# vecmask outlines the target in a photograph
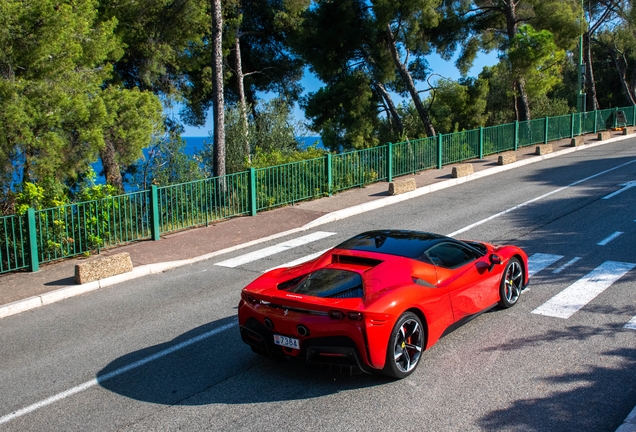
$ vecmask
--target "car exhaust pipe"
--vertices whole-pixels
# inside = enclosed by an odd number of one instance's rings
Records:
[[[267,329],[272,330],[274,328],[274,324],[273,323],[269,318],[265,318],[264,320],[264,324]]]
[[[297,327],[297,331],[299,335],[304,337],[309,336],[310,332],[309,330],[306,326],[302,325],[298,325]]]

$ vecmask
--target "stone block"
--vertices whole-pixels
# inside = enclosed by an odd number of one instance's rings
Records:
[[[543,155],[548,154],[553,152],[553,149],[552,144],[541,144],[536,147],[535,152],[536,155]]]
[[[510,164],[516,162],[516,155],[513,153],[505,153],[498,156],[498,165],[503,165]]]
[[[100,257],[75,265],[75,280],[76,284],[82,284],[133,271],[132,262],[128,253],[120,253],[110,256]]]
[[[416,188],[415,178],[409,178],[407,179],[402,179],[394,181],[389,183],[389,195],[396,195],[401,194],[407,192],[414,191]]]
[[[598,132],[597,140],[601,141],[609,139],[610,139],[611,135],[610,131],[600,131],[602,132]]]
[[[635,128],[633,127],[625,126],[627,127],[622,128],[622,134],[625,135],[629,135],[634,133]]]
[[[452,168],[452,177],[455,178],[464,177],[474,173],[473,165],[469,163],[465,163],[467,164],[461,164],[457,165]]]
[[[577,147],[582,145],[585,143],[584,136],[577,136],[571,139],[570,147]]]

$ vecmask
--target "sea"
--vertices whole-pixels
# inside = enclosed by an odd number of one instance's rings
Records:
[[[193,156],[198,152],[199,152],[203,149],[206,142],[209,142],[213,139],[209,137],[193,136],[182,136],[182,138],[185,142],[184,151],[185,155]],[[320,137],[299,137],[298,140],[300,144],[300,148],[304,149],[315,144],[318,148],[324,149],[322,142]],[[96,184],[106,184],[105,179],[102,173],[102,169],[101,160],[98,160],[92,165],[97,177],[95,181]],[[132,190],[130,185],[126,184],[124,186],[127,192]],[[144,156],[147,157],[147,151],[144,149]]]

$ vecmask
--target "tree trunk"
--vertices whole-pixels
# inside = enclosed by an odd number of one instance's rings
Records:
[[[585,82],[587,105],[588,109],[592,111],[599,109],[599,106],[593,71],[591,48],[591,38],[589,32],[585,32],[583,35],[584,57],[585,71]]]
[[[421,99],[418,93],[413,80],[406,66],[401,62],[397,48],[397,44],[391,29],[390,24],[387,24],[386,31],[387,40],[393,61],[403,81],[407,88],[425,128],[427,136],[434,136],[436,133],[428,112]]]
[[[107,183],[115,187],[119,192],[124,193],[123,181],[120,167],[117,161],[115,148],[111,140],[107,139],[105,142],[105,147],[100,150],[100,158],[102,162],[103,172]]]
[[[384,86],[381,82],[374,82],[373,84],[377,91],[380,95],[384,101],[387,108],[390,114],[390,117],[395,125],[397,129],[398,134],[402,134],[404,130],[404,127],[400,117],[390,95]]]
[[[239,99],[239,108],[242,119],[245,134],[244,147],[244,151],[250,163],[251,161],[251,151],[248,137],[249,131],[248,127],[247,106],[244,85],[244,76],[242,68],[241,50],[240,41],[240,30],[237,30],[237,34],[235,38],[235,71],[236,75]]]
[[[514,84],[515,96],[515,109],[518,121],[526,121],[531,119],[530,113],[529,102],[526,90],[525,89],[525,78],[520,77],[515,80]]]
[[[212,21],[212,40],[213,88],[213,124],[214,130],[213,134],[214,144],[214,176],[223,176],[226,174],[225,165],[225,142],[224,117],[223,55],[222,46],[222,29],[223,23],[222,19],[221,0],[211,0]]]
[[[528,96],[525,87],[525,79],[522,77],[514,77],[513,88],[515,112],[516,121],[526,121],[531,119],[531,115]],[[517,34],[519,21],[516,14],[516,6],[517,2],[511,0],[504,3],[506,7],[504,13],[506,21],[506,27],[507,35],[510,46],[512,46]]]
[[[627,62],[623,54],[620,53],[613,49],[612,54],[612,58],[618,73],[620,81],[626,96],[629,101],[631,105],[636,105],[636,99],[633,90],[630,86],[627,81]]]

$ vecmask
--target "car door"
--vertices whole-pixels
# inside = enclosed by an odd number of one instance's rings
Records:
[[[479,312],[495,304],[498,300],[498,291],[492,288],[498,283],[498,275],[490,271],[490,263],[487,256],[482,256],[474,250],[459,243],[451,242],[442,242],[429,249],[426,254],[431,261],[437,266],[438,287],[447,289],[449,294],[455,322]]]

